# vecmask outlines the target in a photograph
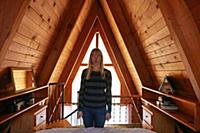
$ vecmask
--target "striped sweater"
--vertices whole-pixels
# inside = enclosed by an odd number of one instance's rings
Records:
[[[111,110],[111,106],[112,102],[111,97],[111,81],[112,79],[110,70],[104,69],[105,74],[105,78],[102,78],[101,75],[100,70],[99,72],[93,71],[91,72],[90,79],[86,79],[87,71],[87,69],[84,69],[82,73],[81,80],[81,85],[79,93],[79,99],[78,101],[79,111],[83,111],[83,107],[87,107],[94,108],[105,107],[107,104],[107,110],[110,114]]]

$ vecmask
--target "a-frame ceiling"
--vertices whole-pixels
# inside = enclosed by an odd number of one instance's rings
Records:
[[[63,63],[63,60],[67,60],[66,57],[62,57],[62,51],[60,55],[61,60],[59,63],[59,58],[57,64],[58,64],[59,70],[56,71],[56,67],[53,69],[57,72],[52,72],[52,75],[55,76],[55,73],[61,82],[71,81],[73,78],[70,79],[72,73],[72,76],[75,72],[76,74],[77,69],[80,64],[81,58],[78,57],[85,55],[85,54],[81,52],[84,46],[85,40],[87,40],[87,37],[93,37],[93,35],[90,35],[88,31],[90,31],[92,27],[92,21],[94,24],[95,17],[96,19],[97,16],[99,21],[103,22],[102,27],[106,27],[106,32],[103,33],[103,30],[101,30],[103,35],[104,33],[106,37],[107,36],[112,35],[112,41],[109,37],[109,41],[108,41],[111,46],[111,48],[114,53],[114,55],[116,55],[118,60],[117,61],[120,67],[119,67],[122,74],[125,80],[124,80],[128,86],[128,87],[125,88],[131,88],[130,91],[133,95],[138,93],[131,79],[132,79],[123,57],[120,50],[119,51],[118,45],[114,37],[108,22],[107,21],[106,17],[100,3],[98,1],[94,1],[89,12],[88,19],[86,18],[85,24],[84,27],[83,32],[81,32],[80,36],[77,40],[77,41],[73,47],[72,54],[71,54],[69,59],[67,62],[67,64]],[[138,71],[143,74],[140,75],[140,78],[143,78],[146,83],[142,83],[147,86],[153,85],[152,84],[152,80],[150,76],[149,72],[148,72],[143,60],[141,60],[142,58],[139,52],[136,44],[134,40],[133,39],[133,43],[136,45],[130,47],[131,49],[129,50],[134,50],[132,53],[137,56],[134,56],[132,54],[132,58],[138,62],[137,67],[138,65]],[[53,52],[49,57],[50,61],[56,56]],[[58,72],[61,68],[63,68],[63,71],[61,71],[59,76]],[[49,65],[53,63],[48,61],[47,61],[49,67]],[[56,48],[61,50],[63,48],[61,47]],[[65,45],[63,49],[64,49],[69,45]],[[43,74],[48,72],[44,71],[43,70]],[[130,28],[126,27],[126,31]],[[75,71],[72,70],[76,67]],[[83,36],[82,33],[86,33]],[[41,78],[39,81],[43,81]],[[61,64],[64,66],[66,67],[62,67]],[[59,45],[55,45],[55,47],[57,46]],[[125,48],[126,47],[122,48],[125,49]],[[137,73],[136,70],[135,73]],[[68,43],[67,41],[66,44]],[[60,41],[59,42],[60,45]]]
[[[200,2],[187,0],[183,1],[177,0],[172,1],[164,0],[95,0],[80,0],[76,1],[70,0],[24,0],[20,0],[16,3],[11,0],[0,2],[1,15],[0,28],[1,31],[0,36],[0,67],[1,73],[7,66],[30,67],[35,67],[38,85],[43,85],[49,82],[64,81],[70,81],[70,78],[76,70],[85,50],[84,49],[90,41],[92,35],[96,31],[92,28],[97,18],[99,25],[99,29],[105,42],[110,48],[110,52],[116,59],[116,64],[129,89],[136,90],[140,93],[142,85],[154,88],[157,87],[165,75],[173,76],[180,93],[196,98],[200,101],[200,79],[199,62],[200,54],[198,54],[200,50],[200,36],[199,32],[200,22],[195,12],[200,10],[196,5],[200,5]]]

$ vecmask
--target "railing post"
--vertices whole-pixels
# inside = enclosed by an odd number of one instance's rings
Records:
[[[64,84],[62,84],[62,119],[64,119]]]

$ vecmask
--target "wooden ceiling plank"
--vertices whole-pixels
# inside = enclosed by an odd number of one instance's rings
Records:
[[[20,0],[16,2],[12,0],[2,0],[4,1],[0,1],[0,5],[2,10],[1,9],[0,20],[0,56],[0,67],[2,63],[5,56],[7,52],[9,47],[10,47],[12,40],[20,24],[24,15],[29,4],[30,0]]]
[[[80,2],[74,1],[70,1],[69,3],[71,6],[65,11],[64,15],[63,20],[61,20],[59,29],[60,29],[58,33],[56,35],[57,37],[52,48],[51,48],[50,52],[46,52],[48,53],[48,57],[45,59],[45,63],[42,64],[44,64],[39,73],[38,80],[38,85],[43,85],[48,83],[49,79],[59,57],[66,42],[66,41],[70,35],[70,34],[72,30],[75,25],[77,19],[80,11],[83,5],[84,1],[82,0],[78,1]],[[73,11],[73,12],[70,11],[74,10]],[[69,13],[70,12],[72,13]]]
[[[149,71],[145,64],[145,61],[139,49],[137,44],[136,43],[136,39],[135,41],[133,30],[132,32],[125,17],[123,12],[124,12],[121,8],[119,3],[117,2],[119,1],[108,0],[107,3],[109,7],[115,21],[117,25],[122,37],[124,41],[131,58],[134,64],[137,71],[139,77],[141,81],[143,86],[147,86],[152,87],[154,86],[153,80]],[[128,17],[127,15],[126,17]]]
[[[197,26],[196,25],[191,13],[188,8],[185,2],[186,1],[179,0],[175,0],[171,1],[167,0],[157,0],[159,6],[171,33],[173,38],[175,39],[175,42],[182,57],[184,65],[186,66],[186,69],[189,76],[190,81],[193,87],[195,93],[199,102],[200,102],[200,77],[199,79],[200,71],[199,67],[200,65],[200,59],[199,61],[200,55],[199,53],[200,49],[200,34]]]

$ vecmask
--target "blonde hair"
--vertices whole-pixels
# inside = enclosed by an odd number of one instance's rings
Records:
[[[95,52],[99,52],[100,54],[101,59],[100,64],[100,71],[102,78],[105,78],[105,75],[103,61],[103,56],[101,50],[97,48],[95,48],[91,51],[90,56],[88,66],[87,72],[86,79],[90,79],[90,76],[93,69],[92,58],[92,54]]]

